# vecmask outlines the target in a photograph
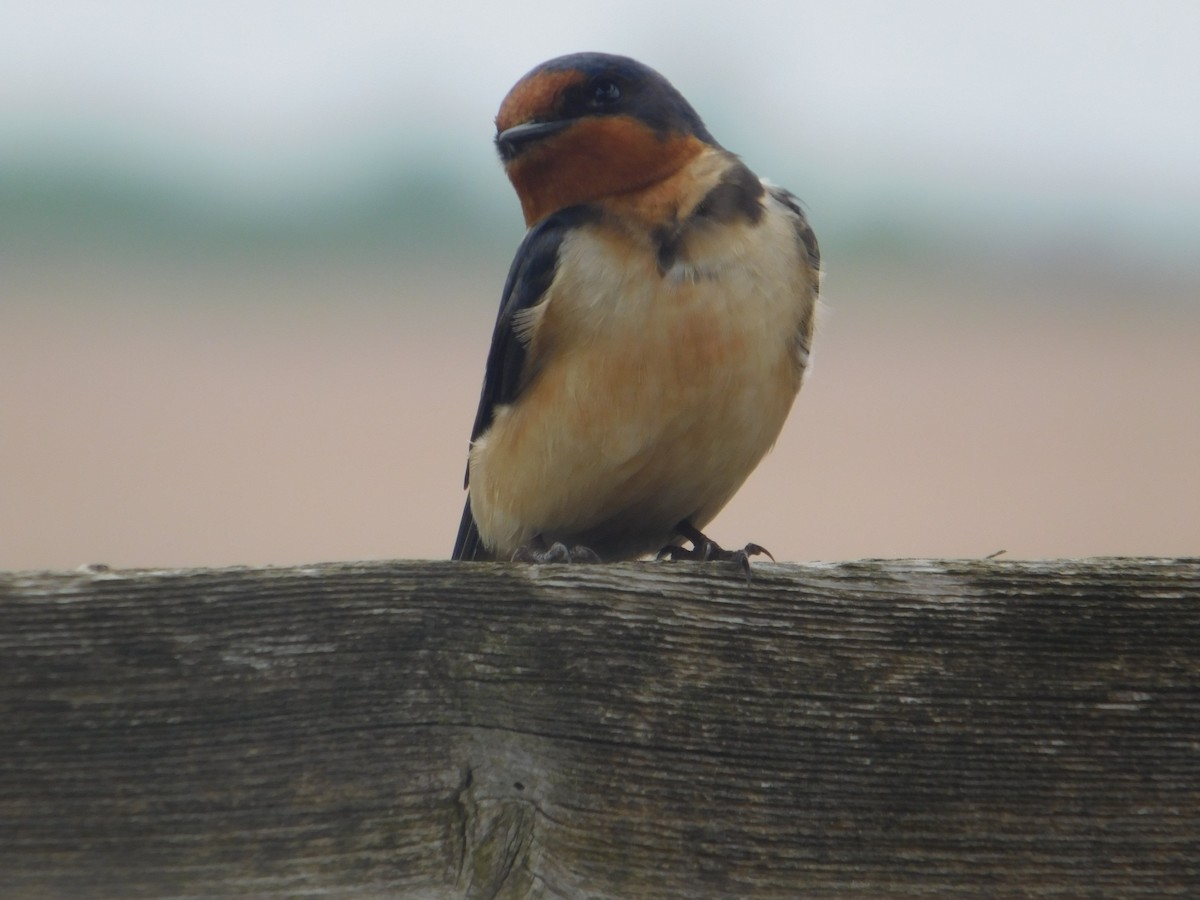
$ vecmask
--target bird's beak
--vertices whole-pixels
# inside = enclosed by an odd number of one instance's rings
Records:
[[[502,160],[508,162],[520,153],[527,145],[559,132],[571,124],[570,119],[544,122],[530,122],[514,126],[498,133],[495,139],[496,146]]]

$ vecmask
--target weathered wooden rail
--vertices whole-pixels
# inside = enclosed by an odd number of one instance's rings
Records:
[[[419,897],[925,896],[1195,896],[1200,890],[1200,559],[1102,559],[1077,561],[872,561],[811,565],[756,564],[752,584],[723,564],[671,563],[568,567],[399,562],[264,569],[0,574],[0,897],[394,896]]]

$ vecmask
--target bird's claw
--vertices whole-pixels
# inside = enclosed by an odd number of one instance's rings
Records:
[[[512,556],[513,561],[529,563],[601,563],[600,557],[591,549],[580,545],[569,548],[564,544],[556,541],[547,546],[544,541],[536,539],[520,547]]]
[[[750,557],[756,555],[767,555],[774,563],[775,559],[767,549],[755,543],[748,543],[744,548],[736,550],[726,550],[697,530],[690,528],[680,530],[684,537],[694,545],[689,549],[676,545],[669,545],[661,549],[655,557],[660,560],[728,561],[737,564],[743,571],[749,581],[751,574]]]

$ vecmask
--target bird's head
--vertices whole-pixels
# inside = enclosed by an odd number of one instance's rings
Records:
[[[658,72],[630,58],[598,53],[580,53],[560,57],[541,64],[518,81],[505,98],[496,118],[496,147],[519,197],[528,226],[560,209],[642,189],[670,176],[708,147],[718,146],[695,111],[679,92]]]

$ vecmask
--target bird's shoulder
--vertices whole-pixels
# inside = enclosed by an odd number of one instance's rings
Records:
[[[673,176],[639,191],[604,198],[596,204],[607,220],[652,249],[657,258],[659,273],[666,274],[677,264],[707,272],[706,257],[718,265],[723,257],[745,260],[757,253],[778,254],[805,272],[815,290],[820,268],[819,245],[802,205],[794,194],[759,177],[740,157],[721,148],[710,148]]]
[[[819,273],[821,268],[821,255],[818,241],[800,200],[791,192],[783,188],[767,184],[767,191],[770,197],[782,207],[793,228],[796,239],[803,253],[806,263],[815,275]]]

